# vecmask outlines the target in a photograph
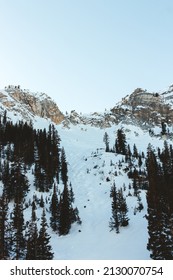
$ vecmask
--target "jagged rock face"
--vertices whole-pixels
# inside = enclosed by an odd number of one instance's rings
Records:
[[[19,86],[11,86],[0,92],[0,110],[6,108],[10,111],[12,111],[14,115],[19,115],[26,121],[34,120],[35,115],[52,121],[56,124],[63,123],[64,127],[70,127],[70,124],[77,125],[79,124],[84,125],[89,125],[102,128],[104,129],[120,122],[128,124],[129,123],[138,125],[144,128],[152,127],[156,125],[160,126],[162,122],[166,122],[168,124],[173,124],[173,85],[169,87],[168,91],[161,93],[150,93],[145,90],[138,88],[131,94],[122,99],[123,100],[111,109],[101,113],[96,112],[92,114],[85,115],[79,114],[74,110],[65,116],[61,113],[57,105],[44,93],[35,94],[31,93],[27,90],[21,90]]]
[[[125,98],[109,111],[105,111],[104,113],[94,113],[89,115],[85,115],[79,114],[73,110],[70,114],[65,117],[64,126],[68,128],[70,123],[75,125],[82,124],[86,125],[87,124],[98,127],[103,128],[109,127],[115,124],[122,123],[138,125],[141,127],[146,128],[152,127],[156,125],[161,126],[161,123],[164,122],[171,124],[173,123],[173,86],[171,86],[168,91],[160,94],[158,93],[150,93],[145,90],[138,88],[130,95],[126,96]]]
[[[145,90],[139,88],[134,91],[130,96],[123,98],[121,104],[112,108],[111,110],[114,115],[116,115],[119,120],[126,122],[131,122],[136,123],[140,125],[148,125],[152,126],[156,125],[160,125],[162,121],[166,121],[168,123],[173,123],[173,107],[170,105],[173,104],[173,88],[170,87],[168,91],[160,94],[158,93],[150,93]]]
[[[9,87],[4,89],[6,90],[0,93],[0,100],[2,105],[7,109],[14,112],[16,115],[19,114],[27,121],[31,120],[34,116],[38,116],[44,118],[49,119],[56,124],[60,123],[64,120],[64,116],[61,112],[58,107],[52,100],[52,99],[45,94],[44,93],[34,94],[33,94],[26,90],[21,90],[20,87],[9,86]]]

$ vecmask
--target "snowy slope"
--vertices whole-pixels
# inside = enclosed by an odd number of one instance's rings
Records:
[[[140,194],[144,208],[141,212],[137,212],[134,216],[134,210],[137,205],[137,198],[133,196],[133,188],[129,190],[128,185],[132,182],[128,177],[124,169],[128,165],[124,162],[120,168],[119,163],[124,156],[105,152],[105,145],[103,141],[103,136],[106,130],[110,139],[110,148],[114,145],[117,129],[121,128],[121,124],[109,128],[105,129],[101,129],[87,125],[79,125],[77,126],[71,125],[70,129],[65,129],[63,125],[56,126],[61,139],[61,144],[65,149],[68,166],[68,170],[69,184],[71,181],[75,197],[75,206],[79,211],[79,215],[82,221],[82,225],[73,224],[69,234],[65,236],[59,236],[49,227],[48,231],[51,236],[51,243],[54,254],[54,259],[58,260],[92,260],[112,259],[145,260],[150,259],[150,254],[146,247],[148,239],[146,213],[147,215],[146,190],[141,190]],[[125,184],[124,195],[126,198],[128,209],[129,225],[126,227],[120,227],[120,233],[118,234],[114,231],[110,231],[109,225],[111,214],[111,206],[110,189],[115,181],[117,189],[120,188]],[[139,150],[137,151],[146,153],[146,149],[149,143],[157,147],[163,147],[163,140],[159,138],[149,136],[148,132],[134,126],[127,125],[123,127],[126,134],[127,142],[133,148],[134,142]],[[48,197],[49,202],[52,195],[52,190],[48,193],[41,193],[35,190],[33,183],[34,176],[32,174],[32,170],[27,171],[30,184],[30,191],[26,198],[26,202],[33,197],[35,193],[39,199],[42,194],[45,201]],[[34,124],[34,128],[48,128],[50,122],[42,118],[36,117]],[[24,211],[25,222],[30,220],[31,214],[31,206]],[[40,220],[42,209],[37,205],[36,213],[38,220],[38,229],[40,226]],[[49,223],[50,215],[48,202],[46,209],[47,222]],[[61,182],[58,187],[59,191],[64,188]],[[114,175],[116,170],[118,176]],[[106,181],[107,177],[109,177],[109,181]],[[132,196],[128,196],[130,191]],[[11,211],[13,206],[11,202]]]
[[[122,156],[111,153],[105,153],[104,149],[103,136],[105,131],[97,128],[73,126],[67,131],[59,126],[58,131],[62,140],[62,144],[65,148],[67,157],[69,172],[69,177],[72,184],[75,195],[75,203],[79,210],[79,214],[82,221],[82,225],[73,225],[70,234],[64,237],[59,237],[55,234],[51,232],[52,236],[51,242],[55,252],[54,258],[57,259],[149,259],[149,253],[146,248],[147,240],[148,236],[147,231],[147,221],[145,217],[147,211],[145,191],[141,191],[141,195],[144,206],[144,210],[134,216],[134,208],[137,204],[136,196],[128,196],[128,185],[130,181],[125,173],[122,169],[118,172],[119,176],[115,177],[113,173],[117,167],[119,159],[121,160]],[[124,182],[127,187],[125,193],[128,205],[130,222],[128,227],[120,229],[120,234],[117,234],[109,229],[109,223],[111,215],[111,209],[110,188],[115,180],[117,188],[122,187]],[[162,140],[152,138],[140,129],[131,126],[127,128],[127,141],[132,146],[135,142],[138,148],[145,151],[149,142],[157,146],[162,146]],[[119,126],[106,129],[113,145],[115,137],[115,133]],[[116,165],[110,166],[110,160]],[[111,180],[106,182],[107,175]],[[80,228],[81,232],[78,231]]]

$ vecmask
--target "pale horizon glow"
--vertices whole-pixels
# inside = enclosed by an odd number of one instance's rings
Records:
[[[0,51],[0,89],[10,84],[19,85],[24,89],[29,89],[34,92],[44,92],[52,98],[63,112],[75,109],[79,112],[103,111],[112,107],[125,96],[133,92],[135,88],[140,87],[152,92],[166,90],[173,82],[172,68],[173,62],[173,4],[172,0],[78,0],[32,0],[28,1],[18,0],[0,0],[0,34],[1,38]]]

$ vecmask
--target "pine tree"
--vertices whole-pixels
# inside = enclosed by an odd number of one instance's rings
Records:
[[[112,218],[111,216],[109,226],[112,232],[112,230],[116,230],[116,233],[119,233],[119,227],[120,225],[118,211],[118,203],[117,192],[115,184],[114,183],[111,189],[110,196],[111,198],[112,196]]]
[[[117,133],[117,137],[115,143],[115,149],[116,153],[126,155],[127,153],[126,137],[125,133],[124,133],[123,129],[118,129]]]
[[[43,209],[41,220],[41,227],[39,232],[38,243],[38,250],[37,254],[38,258],[36,259],[43,260],[49,260],[53,259],[53,255],[52,250],[50,243],[50,238],[51,238],[47,232],[47,227],[48,227],[46,219],[46,216],[44,208]]]
[[[67,185],[68,177],[67,173],[68,171],[66,159],[65,151],[63,147],[62,146],[61,155],[61,178],[64,185]]]
[[[4,192],[0,198],[0,259],[8,259],[9,255],[8,248],[7,228],[8,228],[8,205],[7,200],[4,194]]]
[[[56,187],[55,183],[54,186],[53,193],[50,206],[51,215],[50,220],[50,224],[53,230],[54,231],[58,231],[60,215],[60,212],[58,199]]]
[[[118,197],[117,201],[118,199],[118,208],[119,216],[120,226],[126,227],[129,223],[129,219],[127,213],[128,213],[128,209],[125,197],[123,196],[123,192],[122,188],[118,191],[117,195]]]
[[[12,220],[13,220],[12,224],[13,228],[13,257],[14,255],[13,259],[20,260],[24,259],[25,257],[25,245],[24,230],[24,224],[23,209],[23,205],[21,202],[17,201],[16,201],[14,205],[13,216]]]
[[[103,139],[104,144],[105,142],[106,147],[105,151],[108,152],[109,152],[109,137],[107,132],[105,132]]]
[[[35,260],[39,259],[38,252],[39,251],[38,244],[38,233],[36,217],[35,209],[35,205],[34,200],[32,204],[32,208],[31,221],[30,221],[28,226],[27,241],[27,245],[26,260]]]
[[[137,197],[138,206],[137,209],[140,213],[142,209],[143,210],[144,207],[142,201],[141,196],[140,198],[140,193],[139,194],[138,192]]]
[[[166,125],[163,121],[161,124],[162,127],[161,134],[164,135],[166,134]]]
[[[147,168],[148,174],[149,186],[147,194],[148,212],[148,231],[149,237],[147,247],[150,252],[150,255],[152,259],[160,260],[173,259],[173,254],[172,247],[173,241],[172,226],[172,222],[170,218],[173,210],[172,203],[172,192],[169,188],[169,171],[171,175],[171,170],[167,164],[166,160],[171,163],[169,150],[167,145],[165,142],[163,153],[156,155],[152,149],[151,144],[148,148],[147,157]],[[162,167],[158,160],[159,159],[163,162]],[[167,175],[165,178],[165,173]],[[172,182],[171,187],[172,189]]]
[[[110,197],[112,197],[112,215],[109,226],[110,226],[111,230],[116,230],[116,233],[119,233],[119,229],[122,225],[124,227],[128,225],[129,224],[129,220],[128,215],[127,216],[128,210],[126,200],[123,195],[123,191],[122,188],[117,191],[116,189],[115,182],[111,188]]]
[[[40,207],[43,208],[44,206],[44,202],[43,195],[41,195],[40,202]]]
[[[142,156],[140,154],[138,158],[138,164],[140,168],[142,165]]]
[[[71,208],[70,194],[67,186],[65,185],[64,184],[64,189],[61,197],[60,206],[60,210],[59,227],[59,234],[61,235],[65,235],[69,233],[71,226],[72,221],[71,220],[72,211]]]
[[[138,158],[138,151],[136,145],[134,143],[133,150],[133,157]]]
[[[137,180],[135,176],[133,179],[133,182],[132,186],[133,184],[134,196],[137,196],[138,192],[138,189]]]

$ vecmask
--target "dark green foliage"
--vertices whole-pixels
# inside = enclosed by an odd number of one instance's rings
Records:
[[[28,227],[28,231],[25,237],[27,239],[26,244],[26,260],[35,260],[39,259],[38,252],[39,251],[38,244],[38,236],[37,221],[36,221],[37,219],[35,211],[36,208],[35,203],[33,200],[32,206],[32,210],[31,221],[29,223]]]
[[[28,124],[21,121],[19,123],[13,124],[12,122],[4,121],[0,124],[0,147],[2,147],[2,153],[5,160],[2,167],[3,173],[2,171],[3,177],[2,176],[3,184],[5,185],[9,200],[13,199],[15,194],[15,187],[13,187],[13,183],[16,182],[16,176],[19,183],[17,187],[21,189],[22,195],[24,197],[29,187],[25,186],[21,187],[22,182],[24,174],[31,166],[31,165],[35,163],[35,173],[34,171],[35,179],[35,186],[37,190],[42,191],[49,191],[52,187],[53,181],[55,177],[59,183],[60,163],[60,159],[59,155],[60,151],[59,145],[60,143],[60,139],[56,130],[54,126],[50,125],[48,133],[45,129],[43,130],[34,130],[31,124]],[[4,119],[6,119],[6,115],[4,115]],[[11,161],[12,165],[8,163]],[[16,170],[18,167],[20,170]],[[12,164],[15,163],[15,166]]]
[[[147,194],[148,210],[148,228],[149,238],[147,247],[151,254],[152,259],[162,260],[166,260],[173,259],[173,237],[172,228],[173,206],[173,192],[172,188],[173,184],[173,175],[172,160],[171,145],[169,148],[166,142],[164,144],[164,148],[162,152],[159,150],[157,155],[150,144],[148,148],[147,159],[146,165],[147,164],[149,187]]]
[[[52,188],[54,183],[58,184],[60,180],[60,175],[64,186],[64,191],[58,196],[55,186],[54,189],[50,207],[51,216],[50,220],[50,224],[53,230],[62,235],[68,234],[72,223],[76,222],[81,224],[78,209],[73,207],[74,197],[72,186],[68,187],[68,171],[66,157],[64,148],[60,149],[60,139],[57,131],[53,125],[49,125],[49,130],[44,129],[37,130],[33,129],[32,124],[28,124],[21,121],[15,124],[9,122],[5,111],[3,118],[0,117],[0,180],[4,190],[4,198],[0,198],[0,217],[1,221],[0,228],[0,257],[6,259],[52,259],[53,257],[49,243],[50,236],[47,233],[47,226],[45,210],[43,214],[40,232],[38,234],[37,226],[36,207],[41,207],[44,209],[45,203],[48,204],[48,198],[44,201],[42,193],[39,200],[35,194],[33,197],[33,202],[27,201],[26,196],[30,186],[27,177],[32,170],[33,180],[32,190],[34,185],[36,189],[41,192],[48,192]],[[32,206],[31,221],[25,223],[23,214],[25,209],[31,209]],[[8,202],[15,202],[13,212],[7,215],[5,211],[6,207],[8,208]]]
[[[119,214],[120,226],[123,226],[124,227],[128,225],[129,223],[129,219],[127,215],[128,211],[126,200],[124,196],[123,195],[123,191],[121,187],[120,190],[118,192],[118,208]]]
[[[64,189],[61,197],[60,204],[60,213],[59,224],[59,228],[58,230],[60,235],[65,235],[69,233],[71,226],[71,211],[72,211],[71,207],[70,194],[67,186],[64,186]]]
[[[124,133],[123,129],[118,129],[117,133],[117,137],[115,143],[115,151],[116,153],[126,155],[127,153],[126,137],[125,133]]]
[[[127,215],[128,211],[126,200],[123,195],[123,191],[121,187],[121,189],[117,191],[116,188],[115,184],[111,187],[110,197],[112,197],[112,217],[111,217],[109,226],[113,231],[115,228],[116,233],[119,233],[119,229],[121,226],[124,227],[128,225],[129,223],[129,219]]]
[[[43,130],[39,130],[35,137],[36,143],[36,155],[35,176],[35,183],[36,189],[43,192],[45,191],[49,191],[52,187],[54,177],[56,178],[59,183],[60,163],[59,155],[60,149],[59,147],[60,139],[53,125],[49,127],[49,132],[47,133],[45,129]]]
[[[13,254],[13,259],[20,260],[24,259],[25,257],[25,247],[26,245],[24,235],[24,223],[23,210],[23,206],[21,202],[16,201],[14,205],[13,215],[12,219],[13,233],[13,240],[12,238],[13,243],[12,252],[13,250],[12,256]]]
[[[138,204],[137,209],[140,213],[144,208],[140,195],[140,193],[139,194],[138,192],[137,197]]]
[[[42,260],[49,260],[53,259],[53,255],[52,250],[50,243],[50,238],[51,238],[47,232],[47,227],[48,227],[46,219],[45,211],[43,207],[43,210],[41,220],[41,227],[39,233],[37,247],[38,245],[37,255],[37,259]]]
[[[162,128],[161,133],[163,135],[165,135],[167,131],[166,130],[166,125],[163,121],[161,124]]]
[[[119,234],[119,228],[120,224],[119,220],[118,205],[117,191],[115,185],[116,184],[114,184],[111,189],[110,197],[112,197],[112,218],[111,216],[109,226],[111,230],[115,230],[117,234],[118,232]]]
[[[60,197],[58,200],[57,190],[55,184],[54,187],[51,203],[50,206],[51,215],[50,220],[50,224],[53,230],[54,231],[59,233],[59,235],[65,235],[69,233],[72,223],[76,222],[81,225],[81,221],[79,217],[79,212],[77,208],[73,208],[73,204],[75,199],[74,196],[73,190],[71,184],[70,185],[70,190],[68,186],[64,185],[64,187],[63,191],[60,195]]]
[[[60,212],[58,198],[57,194],[56,185],[54,184],[53,194],[52,197],[50,207],[51,215],[50,220],[50,224],[53,230],[53,231],[58,232],[59,220]]]
[[[107,132],[106,131],[103,138],[103,142],[104,142],[106,147],[105,151],[108,152],[109,152],[110,148],[109,150],[109,137]]]
[[[0,259],[8,259],[9,255],[8,249],[9,243],[7,232],[8,228],[8,205],[7,200],[4,194],[3,192],[3,194],[0,198]]]
[[[64,185],[67,185],[68,177],[67,173],[68,171],[66,157],[64,148],[62,146],[61,153],[61,178]]]
[[[142,156],[140,154],[138,158],[138,164],[140,168],[142,165]]]
[[[35,260],[39,259],[38,252],[39,251],[38,246],[38,231],[36,222],[32,221],[31,223],[30,221],[29,227],[27,243],[27,246],[26,251],[27,249],[26,256],[26,260]]]
[[[138,151],[136,145],[134,143],[133,150],[133,157],[138,158]]]
[[[15,164],[11,164],[11,168],[9,170],[9,163],[6,163],[6,166],[4,166],[4,172],[2,178],[2,180],[4,184],[4,191],[6,195],[6,197],[10,200],[12,199],[21,201],[29,190],[29,185],[27,177],[25,175],[21,165],[20,164],[20,163],[15,162]]]
[[[43,209],[44,205],[43,195],[41,195],[40,203],[40,207],[42,207]]]

